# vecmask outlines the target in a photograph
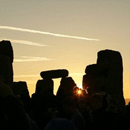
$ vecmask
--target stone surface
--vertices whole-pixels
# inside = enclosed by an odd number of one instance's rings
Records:
[[[120,53],[120,52],[112,50],[102,50],[98,52],[97,62],[96,64],[88,65],[85,70],[86,75],[83,76],[83,87],[84,89],[88,89],[88,92],[91,96],[91,94],[100,92],[100,90],[103,86],[105,90],[112,98],[116,98],[118,100],[119,104],[119,108],[124,111],[125,107],[125,102],[123,94],[123,68],[122,57]]]
[[[62,78],[60,84],[59,88],[58,89],[57,94],[60,93],[61,89],[63,92],[64,93],[73,93],[73,90],[76,85],[76,84],[72,78],[73,77],[65,77],[67,78]]]
[[[98,84],[99,82],[101,83],[102,81],[102,84],[99,85],[105,86],[105,88],[108,94],[112,97],[117,99],[119,103],[119,106],[123,111],[125,104],[123,93],[123,68],[122,57],[120,53],[121,52],[110,50],[102,50],[98,52],[97,64],[98,72],[98,81],[99,79]]]
[[[4,41],[0,41],[0,54],[3,55],[9,56],[11,59],[12,64],[13,62],[13,49],[10,41],[2,40]]]
[[[95,83],[97,76],[97,65],[96,64],[92,64],[87,66],[86,65],[85,73],[87,73],[83,76],[83,80],[82,83],[83,89],[90,89],[88,90],[89,92],[90,96],[91,94],[90,93],[93,93],[98,92],[98,89]]]
[[[42,80],[38,80],[36,84],[36,88],[35,93],[41,92],[43,94],[49,91],[53,94],[54,84],[53,80],[51,79],[46,79]]]
[[[0,71],[4,78],[4,83],[8,85],[12,86],[13,82],[13,69],[12,62],[9,56],[5,55],[1,55],[0,53]]]
[[[68,70],[64,69],[57,69],[59,70],[54,70],[42,71],[40,74],[43,79],[48,79],[51,78],[49,79],[54,78],[58,78],[67,77],[69,73]]]
[[[19,81],[17,82],[13,82],[12,90],[13,90],[14,95],[18,95],[19,97],[26,89],[28,91],[27,83],[24,81]]]

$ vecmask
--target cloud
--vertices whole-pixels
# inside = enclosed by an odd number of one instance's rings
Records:
[[[74,36],[59,34],[53,33],[40,31],[27,29],[13,27],[7,26],[0,26],[0,29],[5,29],[18,31],[27,32],[39,34],[49,35],[59,37],[70,38],[82,40],[96,41],[101,41],[99,39],[95,39],[83,37]]]
[[[12,42],[12,43],[16,43],[29,45],[38,46],[46,46],[48,45],[43,45],[40,43],[33,42],[29,41],[21,40],[12,39],[4,38],[0,38],[0,40],[8,40]]]
[[[24,56],[20,56],[21,58],[20,59],[16,59],[15,57],[14,62],[24,62],[37,61],[44,61],[55,60],[53,59],[49,59],[45,57],[36,57]]]

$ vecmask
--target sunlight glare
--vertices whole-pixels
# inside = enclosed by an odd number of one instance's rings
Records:
[[[77,85],[78,88],[82,89],[82,85]]]
[[[78,94],[81,94],[81,90],[78,90]]]

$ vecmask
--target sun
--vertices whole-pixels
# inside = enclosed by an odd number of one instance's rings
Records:
[[[77,93],[80,94],[81,94],[81,90],[78,90]]]

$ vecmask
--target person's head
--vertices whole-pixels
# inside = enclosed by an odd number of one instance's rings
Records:
[[[70,121],[66,119],[62,118],[56,118],[52,120],[47,124],[47,127],[46,125],[45,130],[76,130],[76,129],[73,123]]]
[[[118,107],[115,105],[109,105],[106,110],[107,112],[118,113]]]
[[[113,105],[118,106],[118,100],[116,98],[112,98],[108,101],[108,105]]]
[[[86,100],[84,99],[80,99],[78,102],[78,108],[80,109],[84,109],[86,104]]]
[[[102,96],[98,93],[94,93],[96,94],[92,94],[90,98],[91,105],[93,110],[96,110],[101,108],[102,106]]]
[[[75,101],[73,97],[67,96],[69,97],[64,98],[62,101],[63,111],[67,112],[65,113],[69,113],[73,112],[76,106],[76,105]]]

